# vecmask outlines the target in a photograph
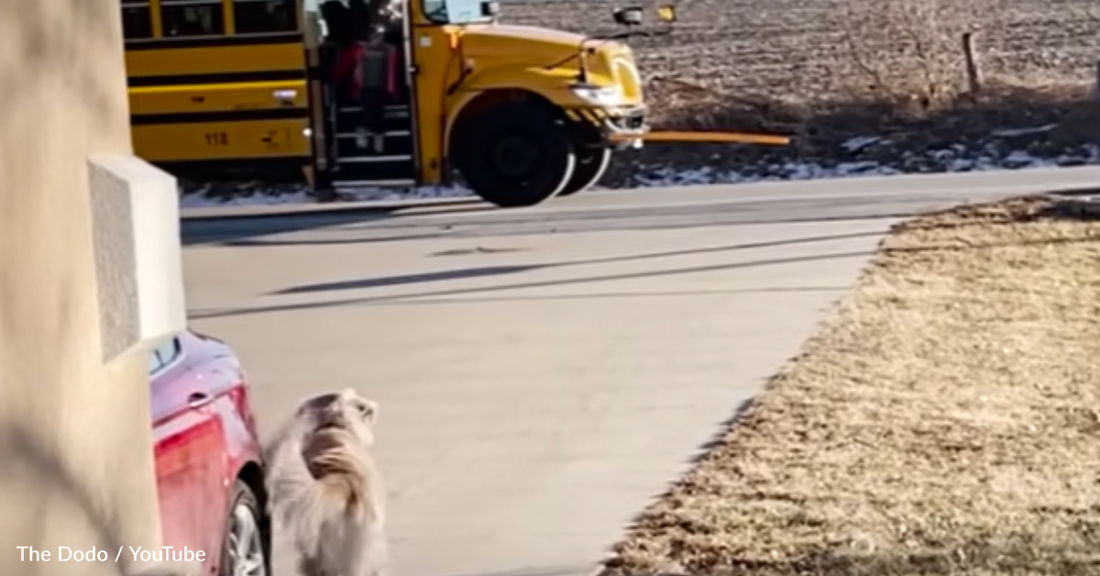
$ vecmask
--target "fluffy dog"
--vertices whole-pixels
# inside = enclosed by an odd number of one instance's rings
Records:
[[[275,437],[266,451],[268,492],[274,517],[291,536],[299,556],[299,571],[302,576],[385,576],[388,564],[387,544],[384,534],[384,486],[369,450],[374,440],[373,429],[378,413],[378,405],[349,389],[338,393],[323,394],[304,400],[292,418]]]

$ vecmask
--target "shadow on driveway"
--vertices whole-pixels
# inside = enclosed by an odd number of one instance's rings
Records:
[[[260,237],[352,224],[369,224],[392,220],[397,217],[433,214],[455,214],[490,210],[486,206],[475,199],[462,199],[423,207],[406,205],[396,206],[373,206],[349,208],[337,208],[315,212],[185,218],[181,222],[181,241],[184,246],[215,244],[231,246],[255,246],[313,244],[362,243],[366,241],[383,241],[406,240],[437,237],[438,234],[425,233],[374,239],[301,241],[256,240]]]
[[[257,314],[273,312],[314,309],[353,305],[391,303],[423,298],[458,296],[537,288],[585,284],[595,282],[640,279],[674,275],[747,268],[867,256],[873,255],[875,251],[857,251],[822,254],[817,255],[752,261],[718,265],[699,266],[631,273],[610,274],[560,280],[523,282],[491,286],[432,291],[411,294],[343,299],[330,301],[277,305],[252,308],[206,311],[196,311],[189,316],[193,319],[204,319]]]
[[[829,241],[880,236],[880,232],[875,231],[817,236],[702,248],[657,252],[623,256],[569,260],[540,264],[478,267],[404,275],[319,283],[293,287],[273,292],[273,295],[294,294],[382,287],[453,280],[499,276],[544,269],[579,266],[598,265],[716,253],[815,243]],[[784,260],[780,259],[773,263],[790,263],[804,260]],[[604,276],[592,280],[619,279],[612,276]],[[740,267],[735,264],[728,267]]]

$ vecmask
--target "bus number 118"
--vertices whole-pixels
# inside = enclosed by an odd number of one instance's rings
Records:
[[[223,146],[227,145],[227,134],[224,132],[213,132],[204,134],[207,146]]]

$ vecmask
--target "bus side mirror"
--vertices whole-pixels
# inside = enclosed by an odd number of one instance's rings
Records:
[[[672,23],[676,21],[675,7],[672,5],[661,5],[657,7],[657,15],[659,19],[665,22]]]
[[[643,9],[639,7],[629,7],[616,10],[613,13],[614,21],[618,24],[629,27],[640,25],[642,23],[643,15]]]
[[[495,18],[500,12],[500,5],[498,1],[485,1],[481,3],[481,12],[483,17],[491,17]]]

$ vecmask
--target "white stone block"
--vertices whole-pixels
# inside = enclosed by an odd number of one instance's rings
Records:
[[[91,206],[103,359],[107,363],[121,355],[146,350],[186,327],[187,319],[183,280],[178,192],[176,178],[134,156],[96,156],[89,159]]]

